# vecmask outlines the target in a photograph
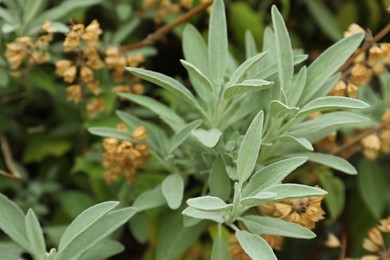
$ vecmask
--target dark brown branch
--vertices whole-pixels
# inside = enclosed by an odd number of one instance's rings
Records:
[[[0,170],[0,175],[2,175],[11,178],[20,180],[21,178],[21,176],[15,166],[13,159],[12,153],[7,140],[4,134],[0,134],[0,145],[1,149],[4,159],[5,163],[7,167],[10,171],[12,173],[8,173],[4,171]]]
[[[158,29],[158,30],[153,33],[149,35],[143,40],[139,42],[126,46],[119,48],[123,51],[127,51],[136,49],[152,45],[161,38],[169,32],[173,30],[174,28],[187,21],[194,16],[202,12],[203,11],[212,4],[213,0],[209,0],[190,10],[172,22]]]

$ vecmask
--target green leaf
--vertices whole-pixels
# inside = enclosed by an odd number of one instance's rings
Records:
[[[275,5],[274,5],[271,10],[275,41],[276,45],[276,55],[278,68],[279,82],[281,86],[281,89],[285,90],[289,88],[292,80],[294,67],[293,64],[293,56],[291,44],[288,32],[282,16],[279,12]]]
[[[281,101],[277,100],[272,100],[270,104],[270,115],[275,118],[277,119],[294,115],[299,109],[300,108],[294,107],[290,107],[282,103]]]
[[[147,243],[148,241],[148,231],[149,227],[148,222],[148,218],[145,212],[140,212],[130,219],[129,223],[129,227],[131,231],[132,234],[137,241],[138,242],[143,245]]]
[[[303,156],[307,157],[309,161],[311,161],[325,165],[345,173],[353,175],[357,174],[357,172],[355,168],[349,162],[342,158],[332,155],[328,154],[316,153],[310,152],[312,153],[304,153],[294,154],[290,156]]]
[[[117,206],[118,206],[119,202],[115,201],[108,201],[93,206],[89,208],[84,211],[75,219],[72,222],[67,228],[61,238],[59,245],[58,250],[61,251],[68,247],[72,242],[80,236],[95,223],[110,211]]]
[[[93,248],[101,241],[129,220],[133,215],[137,213],[137,209],[133,207],[124,208],[112,211],[106,214],[93,223],[76,237],[67,245],[66,250],[59,250],[57,256],[59,260],[75,259],[79,259],[82,254]]]
[[[208,49],[208,61],[210,72],[211,79],[218,85],[222,83],[227,69],[228,47],[227,29],[226,20],[224,1],[222,0],[214,0],[212,7],[212,11],[210,17],[209,33],[208,40],[209,38]]]
[[[101,260],[108,259],[112,256],[117,254],[121,252],[125,249],[123,245],[120,242],[108,239],[104,239],[97,244],[96,245],[81,256],[80,260]]]
[[[0,87],[7,87],[9,83],[9,77],[5,68],[1,67],[0,68]]]
[[[152,98],[145,96],[133,94],[125,93],[121,93],[120,96],[144,107],[150,110],[155,113],[176,132],[180,130],[185,124],[184,120],[179,116],[170,108],[160,102],[159,102]]]
[[[159,185],[154,188],[150,190],[145,191],[138,196],[135,200],[133,204],[133,206],[137,208],[140,212],[141,211],[161,206],[162,205],[166,203],[165,197],[162,192],[161,185]]]
[[[218,129],[213,128],[213,129],[208,130],[202,129],[197,129],[192,131],[192,135],[197,138],[197,140],[207,147],[209,148],[213,148],[218,142],[222,134],[222,132]]]
[[[231,183],[229,177],[226,172],[225,168],[225,164],[220,156],[218,156],[215,160],[211,170],[209,174],[208,183],[210,191],[210,195],[219,197],[223,200],[227,200],[229,198],[231,191]]]
[[[258,53],[255,39],[251,31],[247,30],[245,34],[245,42],[246,58],[247,60],[254,56]]]
[[[247,207],[253,207],[258,206],[266,202],[272,200],[275,196],[276,198],[276,193],[272,192],[260,192],[256,194],[255,195],[243,198],[240,203],[241,204]]]
[[[208,78],[210,73],[208,63],[208,53],[207,46],[202,36],[196,28],[192,24],[187,24],[184,29],[183,34],[183,50],[184,56],[187,61],[191,63],[195,66]]]
[[[73,219],[77,217],[81,212],[90,207],[97,203],[96,202],[92,197],[92,196],[86,193],[74,190],[69,189],[65,191],[58,194],[59,200],[61,207],[67,215]],[[88,172],[91,172],[92,170],[91,166],[93,165],[88,164],[89,169],[84,169]],[[98,169],[98,174],[102,174],[102,173],[101,165]],[[69,205],[73,205],[70,208]]]
[[[160,73],[139,68],[126,67],[126,69],[134,75],[155,84],[165,89],[171,93],[181,98],[190,104],[195,105],[195,107],[200,107],[198,102],[189,90],[183,85],[181,83],[170,77]]]
[[[345,187],[343,181],[339,178],[335,176],[331,173],[325,173],[319,175],[320,184],[324,189],[328,191],[328,195],[325,197],[325,201],[329,214],[330,220],[335,221],[339,217],[342,212],[344,208],[345,202]]]
[[[269,192],[273,192],[277,194],[278,195],[271,200],[276,201],[277,201],[294,198],[299,198],[317,196],[323,196],[327,194],[327,192],[321,189],[305,185],[295,184],[277,184],[265,190],[265,191]]]
[[[283,179],[289,174],[297,168],[302,165],[307,161],[307,157],[295,157],[276,162],[265,167],[256,172],[242,191],[243,197],[251,196],[272,186],[276,184],[280,184]]]
[[[133,17],[130,21],[123,23],[122,23],[120,27],[115,30],[113,36],[112,40],[112,44],[120,44],[126,40],[131,34],[139,25],[140,23],[140,19],[137,17]],[[129,5],[125,4],[127,5],[125,6],[131,6]]]
[[[211,260],[227,260],[231,259],[231,256],[230,256],[228,244],[225,238],[220,236],[218,236],[214,241],[211,254]]]
[[[233,206],[230,204],[226,204],[223,200],[218,197],[212,196],[203,196],[201,197],[191,198],[187,200],[187,204],[191,207],[199,210],[208,211],[224,211],[228,210]]]
[[[286,90],[286,94],[288,98],[288,105],[292,106],[296,106],[297,105],[300,98],[305,87],[307,76],[307,70],[306,66],[303,66],[297,74],[293,76],[292,80],[292,84],[291,87]]]
[[[224,93],[223,95],[225,99],[230,99],[236,96],[244,93],[262,90],[266,89],[272,86],[274,83],[269,81],[258,79],[250,79],[236,84],[230,85],[225,88]]]
[[[315,99],[311,101],[307,104],[299,111],[297,115],[302,117],[318,111],[322,112],[324,111],[336,109],[365,109],[370,106],[366,103],[357,99],[350,98],[344,97],[330,96],[322,97]]]
[[[268,53],[266,52],[262,52],[250,58],[249,58],[238,67],[233,73],[230,77],[229,81],[228,81],[227,85],[232,85],[238,83],[247,72]]]
[[[225,212],[217,212],[205,211],[190,207],[187,207],[182,213],[183,215],[196,219],[206,220],[210,220],[219,223],[224,223],[225,219],[224,220],[223,214],[225,214]]]
[[[199,127],[202,122],[202,120],[196,120],[186,125],[172,137],[172,139],[170,147],[170,153],[172,154],[187,138],[191,136],[192,131]]]
[[[255,167],[256,163],[259,154],[261,143],[262,137],[263,117],[264,119],[263,111],[260,111],[257,115],[253,120],[246,133],[241,144],[238,154],[237,165],[237,172],[239,181],[241,185],[248,179]]]
[[[254,233],[260,235],[266,234],[278,236],[289,237],[301,239],[311,239],[317,236],[312,231],[297,224],[285,221],[281,219],[266,216],[250,215],[246,215],[240,219],[245,225],[251,233]]]
[[[169,207],[172,209],[176,209],[180,207],[183,198],[184,188],[184,182],[183,178],[180,174],[176,173],[170,175],[165,178],[161,186],[162,192],[167,202]]]
[[[119,138],[117,139],[132,141],[136,142],[138,141],[134,140],[131,138],[129,133],[127,132],[120,131],[113,128],[105,127],[92,127],[87,130],[92,134],[103,137],[108,137]]]
[[[25,221],[25,225],[27,237],[31,246],[31,248],[32,252],[36,259],[40,259],[41,258],[45,255],[46,251],[46,247],[43,235],[43,232],[40,225],[38,220],[33,210],[29,209],[26,215]]]
[[[268,243],[261,237],[258,235],[252,234],[246,231],[236,230],[235,234],[236,234],[237,239],[242,248],[245,252],[247,254],[254,260],[277,260],[277,259]]]
[[[287,143],[292,142],[297,144],[307,150],[311,151],[315,150],[314,149],[312,145],[306,138],[300,137],[296,137],[289,135],[283,135],[278,138],[278,142],[279,141],[282,143]]]
[[[21,259],[21,256],[23,252],[23,249],[16,244],[12,242],[0,242],[0,259],[10,259],[8,260],[17,259]]]
[[[358,167],[359,171],[357,178],[357,183],[360,194],[363,200],[373,217],[378,220],[383,216],[383,212],[388,202],[388,197],[389,193],[388,188],[388,176],[387,172],[383,169],[379,163],[369,161],[363,157],[360,162]]]
[[[23,22],[24,24],[28,24],[31,20],[39,14],[45,6],[47,2],[46,0],[37,0],[33,1],[26,1],[25,5],[23,7]]]
[[[333,40],[336,41],[342,38],[343,34],[338,21],[337,19],[329,9],[323,3],[319,1],[305,0],[304,2],[308,8],[309,12],[311,15],[313,19],[324,33]]]
[[[214,92],[212,84],[207,77],[203,74],[201,70],[191,63],[184,60],[180,60],[181,64],[184,66],[188,73],[195,89],[200,97],[207,101],[209,99],[205,97],[207,97],[211,95],[209,94]]]
[[[68,140],[63,138],[59,138],[37,134],[32,136],[28,140],[23,156],[23,162],[27,163],[36,162],[40,162],[44,159],[50,156],[61,157],[71,149],[73,144],[72,142]]]
[[[23,213],[18,206],[2,194],[0,194],[0,229],[13,240],[23,248],[29,251],[30,247],[26,233],[25,226],[25,217]]]
[[[308,67],[307,74],[307,79],[305,89],[299,103],[301,105],[307,103],[328,78],[338,70],[353,53],[360,44],[364,37],[364,33],[356,33],[349,37],[343,39],[339,41],[326,50]]]

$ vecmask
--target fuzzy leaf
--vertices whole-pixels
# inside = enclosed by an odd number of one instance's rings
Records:
[[[190,136],[193,130],[197,128],[201,124],[202,120],[196,120],[186,125],[179,131],[173,136],[170,147],[170,152],[171,154]]]
[[[245,74],[249,70],[259,61],[268,53],[266,52],[262,52],[264,53],[260,53],[250,58],[249,58],[244,62],[234,71],[229,80],[227,84],[228,85],[232,85],[238,83]]]
[[[246,133],[241,144],[238,154],[237,165],[237,173],[239,181],[242,184],[248,179],[255,167],[256,163],[259,153],[262,139],[262,135],[263,119],[264,118],[263,111],[260,111],[257,115],[253,120]]]
[[[258,79],[249,79],[251,80],[246,80],[240,83],[230,85],[225,89],[224,94],[223,93],[225,99],[230,99],[234,97],[243,93],[257,91],[266,89],[272,86],[274,83],[269,81]]]
[[[200,142],[207,147],[212,148],[217,144],[222,134],[222,132],[218,129],[214,129],[216,128],[208,130],[201,129],[197,129],[192,131],[192,135],[196,137],[199,142]]]
[[[192,218],[204,220],[210,220],[219,223],[224,223],[225,220],[224,220],[223,216],[224,212],[214,212],[199,210],[195,208],[189,207],[187,207],[182,213],[182,214]]]
[[[28,239],[30,243],[32,252],[36,259],[40,259],[41,258],[45,255],[46,251],[46,247],[43,235],[43,232],[38,220],[33,210],[29,209],[26,215],[25,222],[26,232]]]
[[[315,196],[323,196],[327,194],[327,192],[321,189],[305,185],[295,184],[277,184],[265,190],[267,192],[273,192],[277,194],[272,200],[277,201],[294,198],[299,198]]]
[[[231,192],[231,183],[229,177],[226,172],[225,168],[225,164],[220,156],[218,156],[215,160],[211,170],[209,174],[208,182],[210,191],[210,195],[219,197],[223,200],[227,200],[228,199]]]
[[[335,221],[339,217],[342,212],[344,208],[345,202],[345,197],[346,195],[344,183],[341,179],[335,176],[331,173],[325,173],[319,175],[320,184],[327,192],[328,190],[328,194],[325,198],[325,201],[329,214],[330,221]]]
[[[272,200],[275,196],[276,198],[276,193],[272,192],[260,192],[256,194],[255,195],[243,198],[240,203],[245,206],[250,207],[258,206],[264,203],[265,202]]]
[[[140,194],[135,200],[133,204],[134,207],[141,211],[157,207],[163,205],[166,201],[164,196],[160,185],[159,185],[154,188],[149,190],[147,190]]]
[[[176,173],[170,175],[165,178],[161,186],[162,192],[167,202],[169,207],[172,209],[176,209],[180,207],[183,198],[184,186],[184,181],[181,175]]]
[[[314,149],[312,145],[306,138],[300,137],[296,137],[289,135],[283,135],[278,138],[278,142],[279,141],[283,143],[286,143],[291,142],[295,143],[299,145],[305,149],[311,151],[315,150]]]
[[[199,69],[205,76],[209,77],[208,54],[207,46],[202,36],[196,28],[192,24],[187,24],[184,29],[183,34],[183,48],[184,56],[187,61],[191,63]]]
[[[230,260],[231,258],[229,251],[228,243],[224,237],[218,236],[214,241],[211,254],[211,260]]]
[[[307,70],[306,66],[303,66],[297,74],[293,76],[292,81],[292,86],[286,90],[286,94],[288,98],[288,104],[291,106],[296,106],[304,90],[305,85],[307,77]]]
[[[87,130],[92,134],[103,137],[112,137],[124,140],[135,141],[133,140],[132,140],[129,133],[117,130],[113,128],[105,127],[92,127]]]
[[[191,63],[184,60],[180,60],[181,64],[184,66],[188,73],[195,89],[199,96],[203,98],[206,102],[208,100],[208,96],[214,91],[213,88],[212,84],[209,80],[201,71],[201,70]]]
[[[236,234],[237,239],[242,248],[245,252],[247,254],[254,260],[277,260],[277,259],[272,249],[269,245],[263,238],[258,235],[250,233],[246,231],[236,230],[235,234]]]
[[[191,207],[199,210],[208,211],[225,211],[231,208],[233,206],[230,204],[226,204],[223,200],[218,197],[212,196],[201,196],[203,197],[192,198],[187,200],[187,204]]]

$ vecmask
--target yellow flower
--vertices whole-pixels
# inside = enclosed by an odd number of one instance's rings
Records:
[[[379,138],[376,134],[372,134],[362,139],[362,141],[361,142],[364,148],[363,152],[366,158],[370,160],[374,160],[377,158],[379,151],[381,147],[381,143]]]
[[[81,68],[80,75],[82,81],[86,83],[91,82],[93,80],[94,76],[93,72],[90,68],[86,66],[82,66]]]
[[[146,128],[143,126],[139,126],[141,127],[136,128],[133,132],[131,136],[134,139],[139,140],[143,140],[147,139],[147,135]]]
[[[67,34],[66,33],[66,37],[64,43],[63,42],[64,50],[65,52],[69,52],[73,50],[75,48],[80,46],[80,42],[78,33],[72,30],[72,31]]]
[[[82,94],[82,89],[81,85],[71,85],[66,88],[67,96],[68,101],[71,101],[75,103],[80,103]]]
[[[75,81],[77,71],[76,66],[71,66],[64,71],[62,76],[64,77],[64,81],[68,83],[70,83],[74,82],[74,79]]]

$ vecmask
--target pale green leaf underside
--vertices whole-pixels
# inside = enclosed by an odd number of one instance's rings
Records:
[[[327,194],[327,192],[321,189],[305,185],[295,184],[277,184],[265,190],[265,191],[269,192],[273,192],[277,194],[272,200],[277,201],[294,198],[299,198],[315,196],[323,196]]]
[[[247,254],[254,260],[277,260],[277,259],[268,243],[261,237],[258,235],[250,233],[246,231],[236,230],[235,234],[236,234],[237,239],[245,252]]]
[[[212,129],[208,130],[202,129],[197,129],[192,131],[192,135],[200,142],[207,147],[211,148],[215,147],[219,140],[222,134],[222,132],[218,129]]]
[[[33,253],[37,259],[43,256],[46,252],[46,247],[43,235],[43,232],[38,220],[33,210],[29,209],[26,215],[25,223],[26,229],[26,233],[32,249]]]
[[[258,79],[249,79],[251,80],[246,80],[240,83],[234,84],[227,87],[224,92],[224,98],[226,99],[230,99],[234,97],[243,93],[257,91],[266,89],[272,86],[274,83],[269,81]]]
[[[184,181],[181,175],[176,173],[177,174],[172,174],[165,178],[161,186],[162,192],[167,202],[168,206],[172,209],[176,209],[180,207],[183,198],[184,188]]]
[[[191,207],[199,210],[208,211],[223,211],[231,208],[232,206],[231,204],[227,204],[222,200],[218,197],[212,196],[201,196],[203,197],[192,198],[187,200],[187,204]]]
[[[217,237],[213,244],[211,255],[211,260],[227,260],[231,259],[231,256],[230,256],[228,244],[225,238],[220,236],[218,237]]]
[[[219,223],[224,223],[223,212],[212,212],[199,210],[191,207],[187,207],[182,213],[182,214],[192,218],[199,219],[203,220],[203,219],[207,220],[211,220],[216,222]]]

